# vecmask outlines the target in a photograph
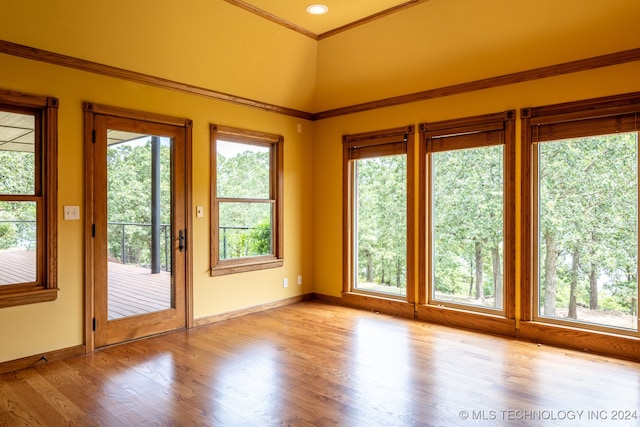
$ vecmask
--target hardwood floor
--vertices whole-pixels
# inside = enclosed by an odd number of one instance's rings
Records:
[[[66,425],[97,426],[195,425],[202,426],[470,426],[635,426],[640,425],[640,364],[463,331],[425,323],[309,301],[185,331],[181,331],[107,348],[89,355],[52,362],[0,376],[0,426]]]

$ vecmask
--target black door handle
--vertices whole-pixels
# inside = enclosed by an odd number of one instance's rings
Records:
[[[184,230],[179,230],[178,235],[178,239],[179,243],[178,245],[178,249],[181,253],[185,248],[185,235],[183,231]]]

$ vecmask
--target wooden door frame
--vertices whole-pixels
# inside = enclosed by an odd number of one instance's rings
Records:
[[[95,171],[94,166],[94,123],[96,115],[105,115],[180,127],[184,128],[185,136],[185,217],[186,239],[185,268],[185,320],[186,328],[193,328],[193,294],[192,219],[192,121],[187,119],[92,103],[84,101],[83,105],[84,115],[84,162],[85,170],[84,193],[85,197],[84,204],[84,276],[85,282],[84,291],[84,329],[85,353],[92,353],[95,349],[94,319],[95,315],[94,246],[93,232],[94,186]]]

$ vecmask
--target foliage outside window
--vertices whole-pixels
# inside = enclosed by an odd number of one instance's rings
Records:
[[[513,170],[514,112],[502,113],[448,121],[421,124],[421,175],[422,182],[421,206],[424,218],[421,247],[426,255],[422,274],[425,279],[424,302],[433,305],[457,307],[466,310],[511,313],[506,307],[513,305],[513,299],[504,283],[510,281],[512,265],[506,254],[513,253],[513,231],[512,188],[506,187]]]
[[[345,186],[346,227],[345,232],[345,283],[347,292],[368,293],[411,300],[413,296],[410,277],[410,263],[409,229],[412,223],[408,201],[412,195],[409,190],[408,149],[413,139],[413,127],[408,127],[382,131],[344,136]]]
[[[283,163],[283,140],[281,136],[227,127],[211,125],[212,219],[211,251],[212,255],[212,275],[226,274],[259,269],[279,267],[283,265],[282,209],[283,191],[282,173]]]
[[[615,105],[604,113],[590,104],[567,113],[545,116],[543,107],[526,111],[525,125],[528,129],[528,139],[522,143],[530,147],[531,180],[532,244],[532,319],[549,323],[634,335],[638,335],[638,123],[640,95],[629,106]]]
[[[159,199],[164,203],[158,203],[160,208],[159,225],[159,269],[171,272],[171,196],[171,179],[172,143],[170,138],[120,131],[108,130],[107,139],[107,160],[108,254],[109,262],[147,267],[152,266],[152,191],[152,166],[153,152],[157,149],[159,160],[159,182],[160,190]]]
[[[0,307],[33,303],[53,300],[57,297],[56,270],[56,253],[57,129],[57,99],[0,91]]]
[[[433,196],[432,205],[433,285],[431,297],[434,301],[449,302],[501,309],[503,301],[503,271],[502,267],[504,238],[503,195],[503,146],[499,145],[493,147],[462,149],[431,154]]]

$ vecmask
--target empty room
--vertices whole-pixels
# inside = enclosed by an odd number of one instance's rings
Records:
[[[305,0],[79,1],[4,1],[0,37],[0,425],[406,426],[479,426],[483,425],[640,426],[640,324],[638,320],[638,179],[640,119],[640,3],[636,0],[386,0],[313,2]]]

